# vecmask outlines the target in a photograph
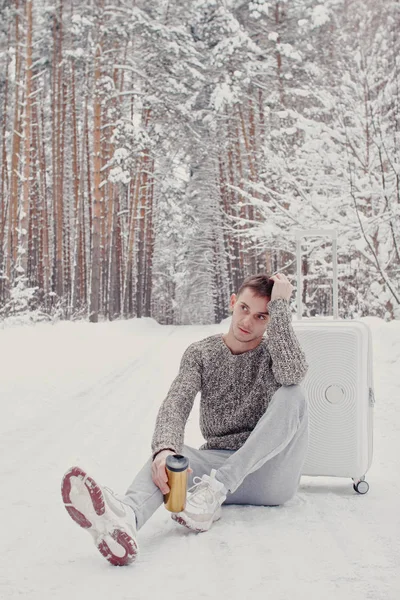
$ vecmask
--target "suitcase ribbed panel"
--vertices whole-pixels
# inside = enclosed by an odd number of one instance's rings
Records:
[[[309,365],[309,370],[302,384],[308,400],[310,421],[309,434],[309,447],[302,475],[350,477],[358,482],[365,474],[372,463],[373,445],[373,419],[374,397],[372,343],[371,331],[366,323],[355,320],[339,319],[338,300],[337,230],[306,229],[294,231],[296,242],[297,276],[297,315],[299,320],[292,325],[306,354]],[[332,264],[333,282],[332,286],[333,320],[322,318],[312,318],[302,319],[302,299],[303,293],[301,257],[303,238],[330,237],[332,241]]]
[[[294,330],[306,355],[309,366],[308,372],[301,385],[306,393],[309,409],[309,448],[302,474],[313,476],[333,476],[357,478],[365,474],[370,465],[372,454],[372,410],[370,406],[369,365],[369,353],[370,335],[369,328],[363,323],[353,321],[307,319],[293,322]]]

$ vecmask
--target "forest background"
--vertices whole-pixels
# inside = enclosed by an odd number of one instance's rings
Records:
[[[217,323],[228,316],[229,298],[248,274],[284,272],[296,286],[295,230],[322,228],[338,231],[339,316],[351,319],[372,314],[390,321],[400,316],[400,0],[252,0],[174,0],[132,1],[0,0],[0,318],[6,320],[28,315],[30,320],[75,319],[99,320],[148,316],[163,324]],[[314,237],[303,248],[303,315],[326,315],[332,313],[332,254],[330,241]]]

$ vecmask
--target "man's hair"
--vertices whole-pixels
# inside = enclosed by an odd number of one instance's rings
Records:
[[[259,273],[261,274],[251,275],[245,278],[238,291],[237,296],[239,296],[244,289],[248,288],[252,289],[254,294],[260,297],[266,297],[270,300],[274,283],[274,280],[270,279],[268,275],[264,273]]]

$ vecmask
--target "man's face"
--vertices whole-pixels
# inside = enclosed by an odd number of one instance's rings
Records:
[[[252,288],[245,288],[237,298],[234,293],[231,298],[230,305],[233,310],[231,327],[233,335],[238,341],[245,342],[250,342],[263,336],[269,321],[268,308],[269,299],[254,295]]]

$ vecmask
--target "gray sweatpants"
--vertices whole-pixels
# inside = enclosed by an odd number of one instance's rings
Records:
[[[293,497],[297,491],[308,446],[308,404],[301,386],[297,385],[280,387],[272,398],[267,409],[242,447],[236,451],[224,450],[201,450],[184,445],[181,453],[189,458],[189,463],[194,472],[189,475],[188,487],[192,485],[193,477],[209,474],[212,468],[217,470],[216,477],[229,491],[224,504],[241,504],[271,506],[281,505]],[[139,530],[163,502],[163,494],[152,480],[151,470],[152,458],[150,457],[127,490],[125,497],[121,499],[132,507],[136,517]]]

